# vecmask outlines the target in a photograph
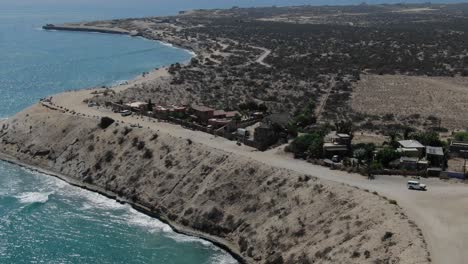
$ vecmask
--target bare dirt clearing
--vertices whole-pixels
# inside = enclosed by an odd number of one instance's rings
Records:
[[[441,119],[442,126],[451,129],[468,127],[468,115],[466,111],[468,108],[468,78],[464,77],[423,77],[396,75],[362,75],[360,81],[355,85],[352,97],[351,108],[357,112],[374,115],[383,115],[391,113],[398,117],[402,117],[419,114],[422,117],[434,116]]]

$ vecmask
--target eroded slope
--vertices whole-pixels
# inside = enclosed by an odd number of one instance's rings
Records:
[[[350,187],[275,168],[183,139],[143,128],[131,128],[115,123],[106,129],[99,128],[99,120],[85,118],[62,113],[37,105],[1,123],[0,138],[0,151],[15,157],[25,163],[54,171],[84,182],[95,185],[141,204],[177,225],[217,237],[234,252],[239,252],[248,263],[429,263],[425,242],[418,228],[407,219],[398,206],[379,196]]]

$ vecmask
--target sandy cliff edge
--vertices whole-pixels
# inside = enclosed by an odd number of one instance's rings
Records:
[[[416,226],[405,216],[400,208],[382,197],[351,187],[275,168],[229,153],[148,129],[127,127],[123,124],[115,123],[105,129],[98,127],[99,120],[70,115],[36,105],[0,123],[0,150],[4,159],[39,168],[44,172],[57,176],[71,183],[132,204],[147,213],[169,223],[181,232],[205,238],[225,247],[248,263],[429,263],[426,245]]]

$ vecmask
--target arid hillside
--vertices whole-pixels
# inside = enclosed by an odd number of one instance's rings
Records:
[[[181,139],[146,128],[131,128],[119,123],[110,124],[94,119],[63,113],[36,105],[1,123],[0,138],[0,151],[25,163],[65,175],[78,181],[99,187],[144,206],[176,226],[203,234],[222,243],[239,254],[249,263],[430,263],[425,242],[418,227],[408,219],[394,202],[375,194],[351,187],[270,167],[236,155],[213,149],[186,139]]]
[[[198,103],[225,110],[240,110],[243,104],[253,102],[266,105],[271,112],[289,112],[294,118],[292,124],[300,130],[306,130],[317,123],[333,123],[344,120],[354,122],[356,129],[378,132],[393,130],[400,131],[405,128],[444,131],[454,128],[465,128],[451,118],[453,108],[437,109],[437,120],[429,117],[426,107],[414,106],[410,111],[406,105],[401,109],[406,113],[395,113],[401,118],[389,118],[386,107],[380,111],[362,109],[376,103],[373,91],[368,94],[354,90],[362,75],[393,75],[395,79],[404,76],[431,80],[432,77],[455,78],[468,75],[466,45],[468,38],[468,4],[417,4],[330,6],[269,7],[259,8],[236,8],[221,10],[196,10],[169,17],[155,17],[92,22],[79,25],[87,27],[126,30],[150,39],[161,40],[194,51],[197,55],[187,64],[174,64],[169,67],[169,78],[163,81],[148,82],[106,98],[94,98],[99,105],[109,101],[151,101],[161,105]],[[439,89],[444,94],[444,102],[455,102],[464,96],[443,84]],[[401,89],[397,87],[384,94],[400,101],[399,93]],[[357,109],[351,99],[357,92],[362,103]],[[432,103],[421,101],[424,96],[416,99],[418,105]],[[402,120],[401,115],[410,113],[410,120]],[[306,115],[309,122],[299,122]],[[439,128],[439,119],[444,119]]]

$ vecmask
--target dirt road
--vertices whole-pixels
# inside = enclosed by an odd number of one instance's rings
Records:
[[[164,122],[160,122],[144,117],[123,117],[104,108],[92,108],[81,102],[86,98],[91,97],[91,90],[78,91],[65,93],[54,96],[52,102],[56,105],[60,105],[90,118],[99,118],[103,116],[107,116],[127,124],[136,124],[178,137],[190,139],[208,146],[247,157],[275,167],[283,168],[329,180],[342,183],[376,192],[397,201],[407,214],[423,230],[423,234],[427,241],[434,263],[445,263],[458,264],[465,263],[468,258],[468,253],[465,249],[468,245],[468,185],[460,183],[446,182],[436,179],[423,180],[428,186],[428,191],[411,191],[406,188],[406,183],[408,179],[400,176],[379,176],[371,181],[360,175],[331,170],[320,166],[316,166],[301,160],[296,160],[285,154],[279,154],[275,151],[261,152],[246,146],[237,146],[234,142],[202,132],[185,129],[179,126]],[[119,90],[127,88],[129,86],[120,86]]]
[[[256,62],[262,65],[267,67],[271,67],[271,65],[264,62],[265,59],[271,54],[271,50],[265,48],[259,47],[253,47],[259,49],[264,51],[264,52],[261,56],[257,58]]]

